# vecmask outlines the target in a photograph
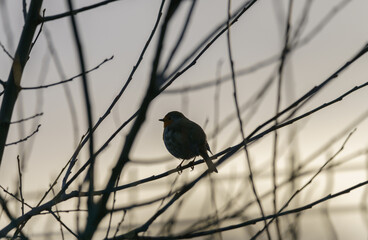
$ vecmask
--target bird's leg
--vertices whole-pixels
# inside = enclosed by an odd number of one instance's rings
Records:
[[[194,159],[189,163],[191,166],[192,172],[194,169],[194,164],[196,157],[194,157]]]
[[[181,168],[182,168],[182,165],[184,161],[184,158],[179,165],[177,167],[178,173],[179,175],[183,172]]]

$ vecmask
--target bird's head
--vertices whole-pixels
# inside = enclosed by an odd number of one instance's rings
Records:
[[[167,113],[163,119],[159,119],[160,122],[161,120],[164,124],[164,127],[166,127],[168,126],[172,123],[178,120],[185,119],[186,117],[180,112],[176,111],[172,111],[172,112]]]

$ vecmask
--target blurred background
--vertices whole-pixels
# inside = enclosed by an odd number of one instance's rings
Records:
[[[296,190],[304,186],[318,171],[322,170],[310,184],[294,198],[286,209],[297,208],[367,180],[368,121],[367,88],[361,88],[340,101],[277,131],[277,209],[284,205]],[[203,126],[213,153],[217,153],[242,141],[234,101],[226,31],[207,50],[197,61],[152,102],[145,121],[134,143],[129,162],[123,170],[118,185],[122,185],[176,168],[180,161],[169,155],[162,141],[163,125],[157,120],[172,110],[181,111],[190,119]],[[11,126],[7,142],[13,142],[28,136],[41,124],[39,131],[24,142],[6,147],[0,171],[0,186],[15,194],[19,186],[17,155],[21,163],[24,200],[34,207],[69,160],[88,129],[81,77],[67,83],[43,89],[23,89],[19,94],[12,121],[43,113],[33,119]],[[327,79],[357,54],[368,42],[367,16],[368,2],[364,0],[293,1],[290,18],[289,51],[283,66],[280,109],[284,109]],[[93,121],[97,123],[127,81],[155,24],[161,4],[161,0],[121,0],[76,15],[88,70],[94,68],[106,59],[110,59],[87,75],[92,103]],[[290,0],[259,0],[233,24],[230,31],[232,54],[236,76],[237,95],[246,136],[276,114],[280,57],[283,50]],[[249,170],[244,150],[240,150],[217,168],[220,172],[205,178],[155,222],[146,233],[147,236],[163,236],[193,230],[201,224],[210,223],[210,216],[220,219],[219,223],[209,224],[210,228],[223,227],[262,216],[256,203],[249,179]],[[365,186],[301,212],[278,218],[283,239],[368,239],[367,190]],[[32,50],[21,83],[24,88],[50,84],[74,77],[80,73],[78,57],[71,29],[69,16],[45,22],[39,37]],[[181,43],[166,72],[166,77],[184,68],[182,62],[198,45],[202,49],[208,42],[201,44],[214,30],[226,22],[228,15],[228,0],[197,0]],[[156,33],[129,85],[108,116],[95,132],[95,148],[99,149],[116,130],[135,113],[141,104],[148,85],[158,37]],[[247,146],[252,166],[254,181],[266,215],[273,214],[273,193],[272,167],[275,139],[273,131]],[[0,0],[0,59],[0,79],[6,82],[13,60],[6,54],[14,55],[24,23],[22,1]],[[367,56],[363,55],[320,90],[296,111],[294,118],[339,97],[355,87],[368,81]],[[194,179],[207,169],[201,164],[173,175],[119,192],[116,196],[115,207],[124,206],[161,196]],[[132,123],[120,131],[96,159],[96,189],[103,189],[119,156]],[[118,211],[112,217],[111,232],[120,227],[119,234],[144,223],[161,205],[160,201],[151,205],[127,211]],[[170,23],[166,37],[159,69],[163,69],[182,31],[193,2],[184,0]],[[31,239],[59,239],[61,235],[59,223],[50,215],[40,215],[31,219],[24,229]],[[208,236],[212,239],[249,239],[264,226],[263,221],[253,225]],[[45,17],[52,16],[68,11],[65,1],[44,0]],[[60,218],[75,230],[76,212],[60,212]],[[0,192],[17,215],[21,215],[20,205],[6,193]],[[88,158],[88,147],[83,147],[72,175]],[[79,200],[75,199],[58,205],[58,210],[75,210]],[[109,220],[107,216],[100,225],[96,240],[105,237]],[[231,13],[235,14],[247,1],[231,0]],[[75,10],[101,1],[81,0],[74,2]],[[86,216],[83,200],[78,211],[82,227]],[[81,175],[68,191],[77,190],[85,175]],[[6,226],[9,220],[0,210],[0,227]],[[269,229],[272,238],[277,238],[277,230],[273,222]],[[60,180],[55,187],[55,193],[62,187]],[[74,237],[63,230],[67,240]],[[264,232],[258,239],[268,239]],[[344,143],[352,131],[351,137]]]

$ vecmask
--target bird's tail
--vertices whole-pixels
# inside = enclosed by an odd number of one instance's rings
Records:
[[[216,167],[206,152],[205,154],[201,154],[201,155],[208,167],[210,173],[213,172],[219,173],[218,172],[218,171]]]

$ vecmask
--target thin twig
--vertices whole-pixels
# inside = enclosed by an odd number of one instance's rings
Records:
[[[251,161],[245,142],[245,137],[242,120],[241,118],[238,100],[237,93],[236,78],[235,74],[233,57],[232,57],[230,28],[231,10],[231,0],[228,0],[227,19],[227,46],[230,65],[231,72],[232,76],[233,94],[235,107],[236,107],[237,118],[239,123],[239,127],[242,139],[244,142],[244,151],[247,164],[249,172],[249,179],[251,183],[252,189],[254,196],[255,197],[258,204],[259,210],[263,218],[265,215],[263,208],[262,203],[259,197],[253,176],[253,173]],[[267,236],[269,240],[271,240],[271,236],[269,231],[266,227]],[[267,223],[265,220],[264,222],[265,226]]]
[[[10,124],[15,124],[27,121],[28,120],[30,120],[38,117],[43,115],[43,112],[39,113],[38,113],[30,117],[14,121],[10,122]]]
[[[278,115],[281,107],[281,100],[282,88],[284,69],[286,62],[289,50],[289,42],[290,34],[291,18],[293,6],[293,0],[289,0],[287,20],[286,21],[286,27],[283,47],[280,64],[278,70],[277,92],[276,107],[276,115]],[[272,182],[274,187],[273,194],[273,208],[275,214],[277,211],[277,190],[276,186],[277,182],[277,159],[278,155],[277,151],[278,147],[278,133],[277,128],[274,132],[273,146],[272,169]],[[276,227],[278,238],[280,240],[282,239],[279,220],[276,218]],[[278,126],[278,118],[276,118],[273,125]]]
[[[139,227],[134,229],[127,233],[116,237],[113,239],[151,239],[151,237],[147,238],[143,237],[137,235],[138,233],[145,232],[154,220],[158,217],[164,212],[175,202],[184,194],[192,188],[198,183],[200,179],[207,175],[208,171],[206,171],[198,177],[191,182],[184,186],[179,192],[174,195],[174,197],[145,223]],[[196,236],[201,236],[211,234],[218,232],[224,231],[225,227],[212,230],[200,233],[189,234],[184,236],[174,236],[170,237],[171,239],[190,238]],[[331,160],[326,162],[319,170],[310,180],[299,192],[311,183],[313,180],[323,169],[336,155],[342,151],[345,145],[353,132],[348,136],[348,137],[343,144],[341,148],[331,159]],[[233,151],[228,153],[219,160],[220,164],[224,162],[228,157],[232,155]],[[270,215],[275,218],[283,214],[282,212],[284,208],[276,214]],[[261,221],[265,221],[270,218],[273,219],[272,217],[266,216],[264,217],[260,217]],[[232,225],[237,227],[237,229],[240,225],[245,226],[243,222],[242,224]],[[159,239],[164,239],[166,238],[160,235]],[[271,221],[262,229],[266,229],[268,225]],[[253,223],[258,222],[253,219],[252,221]],[[245,225],[249,225],[249,221],[247,221]],[[228,226],[226,230],[232,230]],[[368,184],[367,180],[363,185]],[[204,235],[197,235],[202,234]],[[362,186],[362,184],[359,185]]]
[[[299,164],[296,168],[296,171],[300,172],[300,170],[305,169],[307,166],[327,149],[329,148],[343,137],[350,132],[352,128],[353,128],[367,119],[368,115],[368,110],[367,110],[351,122],[350,123],[346,125],[346,127],[339,132],[332,136],[331,137],[325,144],[320,145],[318,149],[305,158],[305,160]]]
[[[12,60],[14,60],[14,58],[5,47],[1,42],[0,40],[0,45],[3,50],[6,54],[7,56],[8,54],[8,57]]]
[[[293,124],[295,122],[305,118],[310,115],[342,100],[347,96],[353,93],[358,90],[368,86],[368,82],[363,84],[355,87],[334,99],[319,106],[301,115],[282,123],[277,126],[273,126],[266,130],[248,139],[246,143],[247,144],[254,142],[277,129]],[[153,181],[157,180],[172,174],[177,173],[177,169],[175,168],[160,174],[141,179],[137,181],[117,187],[111,190],[116,191],[136,186]],[[213,155],[210,159],[215,159],[219,157],[232,151],[236,152],[243,146],[244,142],[241,142],[237,144]],[[189,168],[193,165],[196,166],[196,165],[204,163],[203,159],[195,161],[194,163],[182,166],[182,170]],[[102,190],[100,191],[96,191],[95,194],[100,195],[108,190]],[[78,175],[78,173],[75,174]]]
[[[295,197],[296,196],[313,182],[313,181],[323,170],[339,153],[343,151],[346,144],[352,135],[356,130],[355,128],[347,137],[338,151],[320,167],[318,171],[310,178],[308,182],[307,182],[300,188],[294,192],[294,193],[286,202],[280,209],[276,215],[281,213],[290,203]],[[252,237],[252,239],[256,239],[263,231],[266,227],[262,228],[257,234]],[[267,224],[267,225],[271,224],[277,217],[273,217]]]
[[[13,221],[1,230],[0,231],[0,236],[5,236],[9,231],[17,226],[22,222],[36,215],[45,209],[47,209],[56,204],[65,200],[64,196],[58,194],[55,199],[29,211],[25,215],[18,218]],[[326,107],[330,106],[335,103],[342,100],[345,97],[360,89],[368,84],[366,83],[363,85],[357,86],[344,94],[333,100],[314,109],[293,119],[291,119],[277,126],[277,128],[285,127],[286,126],[304,118]],[[253,140],[254,141],[264,136],[275,129],[275,127],[268,129],[258,135],[253,137],[249,139],[249,141]],[[232,148],[224,152],[233,153],[229,155],[231,155],[240,149],[243,143],[243,142],[239,144],[241,145],[237,145]],[[222,160],[219,164],[223,164]]]
[[[10,223],[2,229],[0,231],[0,237],[4,237],[10,231],[21,224],[23,222],[38,214],[43,211],[48,209],[56,204],[67,200],[78,195],[64,195],[58,192],[57,196],[44,204],[37,207],[33,208],[22,216],[15,219]],[[277,128],[284,127],[302,119],[333,104],[343,100],[343,98],[368,85],[368,81],[366,83],[353,88],[340,96],[331,101],[321,105],[320,106],[293,119],[291,119],[277,126]],[[244,142],[239,143],[239,144],[225,150],[217,154],[217,156],[227,153],[226,157],[219,160],[216,164],[222,164],[231,156],[236,152],[243,146]],[[272,127],[250,138],[247,143],[248,144],[261,138],[275,129],[275,127]],[[137,185],[142,183],[151,181],[155,180],[158,176],[154,176],[149,179],[146,179],[143,181],[132,184]],[[195,162],[195,164],[203,163],[203,160]],[[172,172],[176,174],[176,169],[173,169]],[[170,173],[166,173],[159,176],[166,175]]]
[[[51,16],[43,17],[42,20],[44,22],[55,20],[70,16],[75,15],[82,12],[96,8],[113,2],[120,1],[118,0],[107,0],[94,4],[84,7],[78,9],[70,10],[67,12]]]
[[[25,67],[29,58],[29,52],[30,46],[38,25],[39,23],[39,12],[42,6],[43,0],[32,0],[30,3],[29,11],[27,16],[27,20],[23,27],[15,54],[14,59],[12,63],[11,70],[9,74],[6,87],[4,91],[4,95],[2,98],[0,114],[0,166],[2,161],[10,126],[9,120],[12,118],[14,108],[19,92],[22,78]]]
[[[94,146],[94,135],[92,131],[93,124],[92,113],[92,109],[90,93],[88,87],[88,78],[87,80],[85,61],[83,46],[79,36],[79,32],[75,16],[72,13],[70,16],[74,37],[75,43],[77,47],[78,54],[81,73],[82,75],[83,91],[85,103],[86,112],[88,125],[88,132],[90,132],[89,139],[89,156],[91,160],[88,171],[86,179],[88,180],[89,188],[89,192],[94,192],[94,183],[95,179],[94,176],[95,167]],[[88,210],[92,212],[94,207],[93,197],[92,196],[87,199]],[[69,11],[72,12],[74,8],[73,9],[73,4],[71,0],[67,0]],[[87,216],[90,217],[90,214]]]
[[[112,222],[112,218],[114,210],[115,210],[116,196],[116,190],[113,194],[113,199],[112,208],[110,214],[108,226],[106,233],[105,238],[108,238],[109,233],[111,226]],[[120,179],[120,174],[118,178],[119,179],[117,179],[115,187],[117,187]]]
[[[80,210],[81,202],[81,195],[78,193],[80,193],[82,188],[82,184],[80,184],[78,185],[77,196],[77,200],[76,209],[79,210]],[[76,225],[76,229],[78,233],[78,235],[81,235],[80,220],[80,211],[77,211],[77,214],[75,216]],[[90,196],[90,194],[91,193],[87,192],[87,196]],[[89,209],[87,209],[87,214],[89,211]]]
[[[189,10],[186,18],[184,22],[183,28],[179,37],[177,41],[176,40],[176,44],[172,50],[170,55],[167,61],[165,66],[161,72],[162,75],[165,75],[165,73],[169,67],[172,62],[172,60],[176,53],[180,45],[183,41],[188,25],[189,27],[190,20],[191,20],[194,8],[197,2],[196,0],[192,0],[192,4]]]
[[[123,215],[121,219],[117,225],[114,235],[114,238],[113,236],[114,240],[117,235],[119,231],[121,224],[124,222],[127,211],[125,211],[124,210]]]
[[[321,32],[331,21],[348,3],[352,2],[352,0],[342,0],[340,3],[333,7],[331,11],[327,13],[325,17],[320,21],[316,25],[303,39],[297,41],[297,36],[293,34],[293,43],[289,47],[289,52],[299,49],[307,44]],[[236,71],[236,76],[248,74],[268,66],[280,59],[282,52],[277,54],[260,61],[250,66]],[[193,91],[200,90],[204,89],[208,87],[215,86],[217,80],[208,80],[208,81],[192,85],[187,87],[181,88],[174,88],[166,90],[163,94],[174,94],[186,91]],[[229,75],[224,76],[220,82],[221,83],[231,80],[231,74],[227,74]],[[214,32],[217,32],[220,27],[217,27]],[[214,35],[213,32],[210,36]],[[210,39],[209,36],[206,40]],[[192,52],[191,56],[194,54]],[[190,59],[190,57],[187,58]]]
[[[43,29],[43,24],[44,24],[42,21],[38,32],[35,39],[31,44],[30,47],[29,52],[30,54],[39,37]],[[43,16],[44,16],[46,9],[44,9],[43,12]]]
[[[341,10],[353,1],[354,0],[341,0],[340,3],[336,4],[325,16],[321,21],[317,23],[303,39],[299,40],[297,39],[299,38],[293,38],[293,40],[292,47],[305,45],[307,43],[321,32],[327,24],[331,22],[331,21],[337,14],[341,12]]]
[[[291,111],[284,121],[289,122],[286,120],[291,118],[301,106],[308,102],[314,96],[329,83],[333,80],[337,78],[339,74],[345,71],[353,63],[368,52],[368,43],[366,43],[352,58],[337,70],[325,80],[320,84],[314,87],[290,105],[276,115],[257,127],[252,133],[248,135],[247,140],[254,136],[259,130],[263,128],[276,119],[287,113]],[[333,101],[329,102],[328,105],[336,102],[334,101],[339,101],[346,96],[355,91],[365,86],[368,83],[366,83],[352,89]],[[308,114],[312,114],[314,112],[308,112]],[[326,106],[321,106],[319,107],[323,108]],[[314,109],[317,111],[320,109]],[[298,118],[294,118],[295,120]],[[271,130],[272,128],[268,129]],[[269,131],[264,131],[267,132]]]
[[[54,211],[48,210],[51,214],[60,224],[62,226],[77,239],[78,239],[78,235],[71,230],[63,221],[61,221],[60,217],[53,212]],[[62,231],[62,239],[64,239],[64,235]]]
[[[205,46],[199,54],[194,58],[192,62],[170,79],[159,91],[153,98],[159,95],[177,79],[181,75],[194,65],[198,59],[202,56],[219,36],[226,31],[226,28],[218,34],[215,38],[211,40],[209,44]],[[123,88],[105,113],[94,126],[93,131],[98,127],[100,123],[104,120],[114,106],[125,90],[131,79],[133,74],[135,73],[136,67],[134,67],[125,86]],[[119,127],[100,149],[102,151],[115,136],[129,123],[138,116],[140,109],[139,109],[126,121]],[[159,20],[161,16],[161,11],[163,6],[164,0],[163,0],[160,8],[159,15],[154,28],[148,41],[145,46],[138,62],[140,63],[142,57],[153,35],[158,24]],[[253,0],[247,4],[241,9],[241,13],[233,20],[231,24],[235,23],[239,19],[241,15],[249,9],[257,0]],[[72,179],[74,179],[88,166],[89,162],[85,163],[81,168]],[[87,134],[84,140],[83,139],[82,146],[88,141],[88,136]],[[81,149],[77,149],[73,156],[73,160]],[[65,189],[67,188],[69,184],[65,184]],[[69,181],[70,184],[73,181]],[[96,154],[100,152],[98,151]]]
[[[5,193],[13,198],[20,203],[23,203],[23,204],[31,209],[33,208],[32,206],[28,204],[24,201],[22,202],[22,200],[20,199],[14,194],[10,192],[1,185],[0,186],[0,187]]]
[[[64,225],[62,221],[61,220],[61,219],[57,205],[55,205],[56,212],[55,210],[55,212],[50,210],[49,209],[49,213],[51,213],[57,220],[60,224],[60,230],[62,239],[64,240],[64,235],[63,228],[62,228]],[[55,193],[54,188],[50,186],[50,187],[52,190],[52,192],[55,198]],[[70,229],[66,226],[65,225],[66,229],[68,229],[68,230]],[[70,232],[74,235],[74,234],[71,230]]]
[[[216,215],[212,213],[212,216],[204,217],[197,219],[188,229],[192,229],[191,233],[208,228],[210,226],[217,224],[226,220],[237,219],[242,216],[247,209],[257,202],[256,200],[252,200],[247,203],[243,203],[239,206],[237,210],[232,213],[222,214],[220,219],[217,219]],[[362,150],[358,152],[340,160],[336,160],[334,163],[330,163],[329,165],[325,167],[323,171],[326,172],[326,171],[341,165],[341,164],[345,163],[353,158],[359,157],[367,154],[367,148]],[[232,199],[229,200],[226,205],[222,206],[220,212],[224,212],[231,208],[234,204],[234,200],[242,199],[241,198],[240,194],[246,192],[241,190],[241,193],[237,195]],[[310,169],[312,170],[305,171],[295,175],[294,178],[295,179],[303,177],[314,174],[319,169]],[[279,183],[277,187],[278,189],[287,185],[290,184],[291,178],[289,178],[280,183]],[[271,189],[260,196],[261,200],[272,195],[273,189]],[[341,170],[348,170],[346,171],[352,170],[345,167]],[[192,226],[197,227],[193,230]],[[239,176],[240,179],[243,176]]]
[[[246,226],[250,226],[262,221],[288,215],[302,212],[312,208],[317,205],[321,204],[332,199],[349,193],[354,190],[358,189],[364,186],[368,185],[368,181],[364,181],[338,192],[333,194],[329,194],[322,198],[303,206],[286,211],[275,214],[268,215],[264,218],[262,217],[256,218],[236,224],[224,227],[211,230],[194,233],[183,235],[179,235],[167,237],[163,236],[139,236],[134,239],[163,239],[161,240],[170,239],[188,239],[197,237],[210,235],[218,232],[222,232],[242,228]],[[113,238],[117,240],[124,238]]]
[[[25,90],[33,90],[45,88],[51,87],[66,83],[72,81],[77,78],[82,76],[83,74],[83,73],[80,73],[68,79],[60,81],[55,83],[43,85],[32,87],[23,87],[20,89]],[[98,69],[101,66],[107,62],[113,59],[115,57],[113,56],[109,57],[111,58],[107,58],[105,59],[100,63],[96,66],[92,68],[89,70],[85,71],[84,74],[88,74],[89,73],[93,71]]]
[[[273,83],[275,79],[274,74],[271,74],[271,77],[261,86],[259,90],[255,92],[250,96],[248,101],[244,102],[240,107],[240,111],[242,115],[244,111],[248,111],[249,113],[248,114],[249,118],[248,119],[255,115],[255,112],[257,108],[257,105],[260,105],[262,98],[263,100],[266,95],[267,97],[267,92],[271,90],[272,83]],[[234,121],[238,120],[236,110],[235,111],[226,116],[219,124],[218,131],[217,133],[214,131],[208,134],[210,140],[216,136],[221,132]],[[224,144],[224,146],[232,145],[229,142],[228,144]],[[234,139],[234,137],[230,137],[230,139]]]
[[[7,205],[6,198],[1,197],[1,194],[0,197],[0,204],[2,211],[0,213],[0,218],[3,212],[6,214],[10,221],[13,221],[15,219],[13,215],[10,211]],[[20,236],[24,239],[29,239],[27,238],[26,238],[24,234],[20,229]]]
[[[39,131],[39,129],[41,126],[41,125],[40,123],[37,127],[37,129],[31,133],[31,134],[24,138],[17,141],[5,144],[6,147],[9,146],[18,144],[26,141]]]
[[[19,184],[19,194],[21,202],[21,210],[23,216],[24,214],[24,201],[22,183],[22,175],[20,159],[19,154],[17,157],[18,168]]]
[[[167,27],[172,17],[178,8],[181,2],[180,0],[172,0],[170,3],[164,20],[156,47],[156,51],[152,66],[149,84],[144,98],[141,104],[139,113],[130,131],[127,136],[122,150],[118,160],[113,169],[105,189],[110,191],[114,186],[118,177],[126,164],[129,160],[129,155],[134,141],[145,120],[147,111],[151,102],[158,92],[158,88],[157,81],[160,75],[158,72],[158,68],[163,48],[163,44],[166,34]],[[94,208],[94,212],[91,212],[88,217],[85,230],[83,233],[82,238],[89,239],[93,236],[100,222],[106,214],[106,205],[111,193],[104,193]]]
[[[176,78],[178,74],[180,69],[184,69],[180,72],[184,72],[196,63],[197,60],[219,37],[227,31],[228,27],[227,23],[227,19],[220,24],[212,31],[208,35],[202,42],[198,44],[196,48],[187,55],[168,76],[162,84],[166,81],[166,82],[170,83],[169,79]],[[249,0],[244,3],[238,8],[232,16],[231,20],[230,25],[231,26],[237,22],[243,14],[253,6],[258,0]]]
[[[329,106],[338,102],[342,100],[347,96],[353,93],[358,90],[368,86],[368,82],[363,84],[355,87],[334,99],[319,106],[301,115],[282,123],[277,126],[273,126],[266,130],[248,139],[247,143],[245,144],[249,144],[261,138],[275,130],[287,126],[308,116]],[[161,174],[152,176],[145,178],[139,180],[116,188],[113,191],[125,189],[130,187],[137,186],[141,184],[153,181],[167,176],[174,173],[177,173],[177,169],[175,168],[165,172]],[[243,142],[241,142],[220,152],[212,156],[211,159],[215,159],[231,151],[238,150],[243,146]],[[197,160],[192,164],[196,165],[204,163],[204,160]],[[181,167],[181,169],[186,169],[191,167],[191,164],[188,164]],[[98,193],[101,194],[102,192]]]
[[[129,238],[127,239],[135,238],[133,239],[138,238],[138,233],[145,232],[146,232],[151,224],[163,213],[179,199],[187,192],[191,189],[203,178],[208,175],[208,170],[205,171],[205,172],[189,183],[183,186],[180,191],[179,191],[172,197],[168,203],[167,203],[162,207],[151,217],[143,224],[140,226],[120,236],[116,236],[116,239],[124,239]]]
[[[331,239],[338,239],[338,236],[335,228],[334,228],[332,220],[330,214],[330,205],[328,201],[323,208],[322,210],[323,214],[323,219],[325,220],[326,224],[326,228],[325,228],[331,235]],[[335,181],[334,182],[335,174],[334,168],[330,168],[326,173],[326,181],[325,190],[325,194],[327,194],[333,190]],[[327,171],[327,166],[326,169]]]
[[[161,3],[156,21],[147,41],[146,42],[139,57],[128,78],[126,82],[123,87],[118,94],[114,99],[106,111],[99,119],[93,127],[92,132],[94,132],[98,127],[106,118],[110,113],[129,85],[132,80],[135,73],[139,66],[142,61],[147,49],[150,44],[153,37],[156,32],[159,23],[162,15],[162,11],[166,0],[162,0]],[[83,139],[83,140],[73,154],[70,162],[73,166],[79,153],[83,147],[86,142],[88,141],[90,132],[87,132]],[[120,131],[122,129],[132,120],[133,120],[138,113],[138,110],[135,114],[124,123],[121,126],[105,143],[104,146],[106,147],[109,143]],[[73,181],[69,181],[69,184],[66,183],[68,176],[66,175],[63,181],[63,186],[64,192],[68,186]],[[74,179],[82,172],[78,170],[79,174],[75,175]],[[84,169],[87,165],[86,164],[80,169]],[[103,146],[100,150],[104,150]]]
[[[308,21],[308,17],[310,16],[310,12],[312,8],[312,5],[314,0],[309,0],[304,3],[304,8],[303,6],[302,14],[297,22],[299,23],[295,24],[295,30],[290,39],[292,40],[290,41],[294,43],[297,42],[299,40],[306,26]]]

